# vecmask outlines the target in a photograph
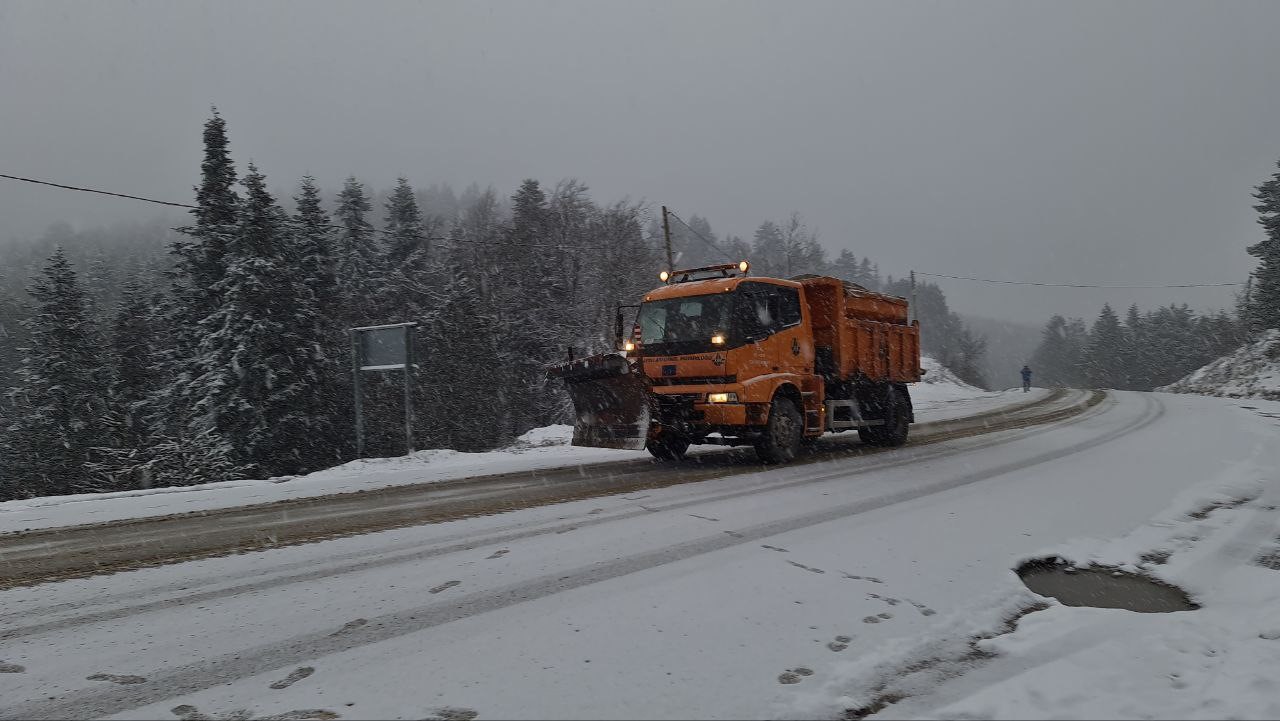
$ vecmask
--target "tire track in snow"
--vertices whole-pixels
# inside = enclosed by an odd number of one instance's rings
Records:
[[[362,646],[372,644],[482,614],[763,539],[772,536],[886,508],[945,491],[985,481],[1096,448],[1152,425],[1164,415],[1164,406],[1152,396],[1142,395],[1144,407],[1135,419],[1106,435],[1020,460],[891,493],[738,529],[739,538],[722,533],[630,556],[600,562],[462,596],[450,603],[430,604],[370,618],[370,623],[339,636],[321,631],[155,672],[146,686],[78,690],[52,701],[30,702],[1,710],[0,715],[17,718],[96,717],[119,713],[148,704],[185,695]]]
[[[389,553],[383,547],[355,554],[359,559],[344,563],[334,563],[335,558],[295,565],[311,569],[293,574],[279,574],[265,580],[258,580],[157,600],[155,596],[166,591],[188,591],[192,583],[183,581],[162,589],[146,588],[133,593],[114,596],[111,601],[132,597],[146,599],[142,602],[0,631],[0,640],[8,640],[52,630],[63,630],[76,625],[128,617],[140,613],[205,602],[229,596],[263,591],[294,584],[312,582],[349,573],[429,559],[484,546],[506,546],[521,540],[643,516],[655,512],[675,510],[758,494],[798,487],[863,473],[880,471],[925,462],[952,455],[983,450],[1054,431],[1059,424],[1029,427],[1016,435],[991,439],[961,448],[942,447],[909,454],[890,454],[883,460],[853,467],[845,466],[831,471],[819,465],[812,470],[821,472],[778,481],[767,481],[752,487],[713,491],[691,498],[614,514],[595,514],[550,525],[543,522],[538,527],[503,533],[460,534],[454,543],[436,541],[439,545],[423,548],[420,542],[408,542],[406,553]],[[12,617],[0,613],[0,622],[29,617],[34,613],[28,609]],[[1071,423],[1083,421],[1088,414],[1081,412],[1065,420]],[[745,539],[738,531],[725,531],[732,538]],[[42,609],[42,613],[52,613],[62,609],[55,606]],[[979,435],[988,435],[1001,429],[994,428]]]
[[[742,453],[728,452],[697,457],[696,462],[662,465],[647,461],[624,461],[500,474],[420,485],[274,502],[269,504],[0,535],[0,555],[7,563],[7,576],[0,579],[0,588],[86,576],[314,542],[398,528],[499,513],[536,506],[672,486],[758,472],[760,466],[743,464]],[[1045,398],[957,419],[920,424],[917,433],[926,434],[907,444],[909,448],[1057,420],[1083,411],[1074,406],[1022,417],[1023,413],[1054,404],[1068,393],[1058,389]],[[795,460],[789,469],[855,455],[859,457],[902,453],[902,449],[871,448],[835,436],[820,441],[818,450]]]

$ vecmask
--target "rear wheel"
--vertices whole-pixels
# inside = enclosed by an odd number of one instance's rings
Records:
[[[909,399],[904,392],[890,385],[879,397],[883,410],[882,417],[884,421],[883,425],[860,428],[858,432],[861,440],[868,445],[892,447],[901,446],[907,441],[911,411]]]
[[[771,405],[769,417],[763,436],[754,446],[760,461],[771,464],[790,462],[799,454],[803,433],[803,422],[799,411],[792,401],[784,397],[775,397]]]
[[[675,434],[665,433],[646,442],[646,448],[657,460],[672,461],[683,459],[690,444],[689,440]]]

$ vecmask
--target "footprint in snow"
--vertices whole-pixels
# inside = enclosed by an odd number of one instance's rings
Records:
[[[341,714],[325,709],[298,709],[268,716],[259,717],[256,721],[330,721],[341,718]],[[252,716],[242,717],[249,721],[254,721]]]
[[[299,667],[292,672],[285,678],[270,684],[269,688],[276,690],[284,689],[303,679],[307,678],[315,672],[314,667]]]
[[[499,558],[509,553],[509,549],[501,549],[486,557],[486,560],[495,559]]]
[[[875,577],[855,575],[844,573],[842,577],[852,580],[862,580],[878,584],[883,584],[884,582],[880,579]]]
[[[719,522],[719,519],[715,518],[708,517],[690,513],[686,515],[688,515],[699,519],[708,521],[713,522]]]
[[[455,586],[460,585],[460,581],[454,580],[429,589],[429,594],[437,594]]]
[[[331,636],[338,636],[346,633],[354,629],[362,626],[368,623],[367,619],[362,618],[358,618],[348,622],[340,629],[334,632]]]
[[[199,712],[197,708],[191,705],[185,704],[173,707],[170,712],[177,716],[183,721],[210,721],[211,717]]]
[[[793,684],[798,683],[805,677],[813,675],[813,671],[806,667],[796,667],[798,668],[788,670],[778,676],[778,681],[783,684]]]
[[[794,561],[789,560],[786,562],[791,565],[802,569],[808,571],[820,574],[826,573],[821,569],[808,566]]]
[[[735,538],[744,538],[743,534],[735,531],[730,530],[726,530],[722,532]]]
[[[201,712],[194,706],[187,704],[183,704],[175,707],[170,711],[182,721],[329,721],[341,718],[340,714],[326,709],[297,709],[267,716],[255,717],[251,711],[244,709],[236,710],[217,717],[210,716]]]
[[[128,685],[144,683],[147,679],[143,677],[135,675],[121,675],[101,673],[97,673],[86,677],[87,680],[101,680],[123,685]]]
[[[25,672],[25,667],[17,664],[13,664],[4,662],[0,662],[0,673],[21,673]]]
[[[762,548],[779,552],[785,552],[783,553],[790,552],[786,549],[766,544],[762,544]]]
[[[931,616],[936,614],[936,611],[919,602],[909,599],[905,599],[910,603],[924,616]]]
[[[851,641],[851,637],[842,635],[834,638],[835,639],[827,644],[828,649],[834,652],[839,652],[847,649],[849,644]]]
[[[478,717],[478,712],[470,708],[454,707],[444,707],[435,710],[433,715],[426,718],[424,721],[471,721]]]
[[[867,616],[862,619],[863,623],[873,624],[882,622],[884,620],[888,620],[892,618],[892,614],[886,613],[881,613],[873,616]]]
[[[869,593],[868,597],[875,599],[880,600],[891,606],[895,606],[900,603],[899,599],[877,595],[879,594]]]

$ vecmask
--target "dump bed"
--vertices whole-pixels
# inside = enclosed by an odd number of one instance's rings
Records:
[[[921,376],[918,322],[908,324],[908,305],[905,299],[871,291],[855,284],[824,276],[801,276],[793,279],[803,284],[811,316],[818,372],[838,380],[864,380],[876,382],[918,382]]]

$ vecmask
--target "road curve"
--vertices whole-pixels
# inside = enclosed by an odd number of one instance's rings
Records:
[[[339,629],[332,618],[240,638],[212,631],[191,630],[212,646],[194,657],[178,649],[179,658],[136,658],[125,648],[110,662],[112,647],[101,649],[104,667],[115,671],[125,657],[129,671],[145,674],[145,683],[117,685],[79,684],[15,698],[0,704],[0,718],[44,718],[97,717],[136,710],[141,716],[157,714],[155,704],[231,684],[310,661],[395,640],[419,632],[605,582],[738,547],[749,546],[778,535],[865,514],[1022,471],[1110,443],[1156,422],[1164,411],[1157,400],[1145,396],[1109,425],[1106,433],[1072,434],[1069,443],[1024,445],[1022,453],[980,453],[984,449],[1058,432],[1065,424],[1031,428],[960,444],[990,462],[946,464],[956,450],[943,444],[882,454],[853,470],[897,468],[876,487],[843,485],[852,491],[836,502],[815,501],[797,506],[775,502],[752,523],[733,526],[732,532],[717,530],[650,539],[652,543],[626,547],[635,537],[620,533],[619,546],[602,548],[588,556],[550,554],[545,562],[527,558],[513,578],[498,572],[487,583],[465,582],[465,595],[451,597],[405,591],[404,602]],[[107,630],[124,644],[148,613],[177,613],[200,608],[206,622],[214,624],[218,603],[227,598],[254,609],[283,588],[329,588],[328,580],[376,569],[414,569],[391,577],[421,576],[420,584],[438,583],[423,565],[476,555],[474,551],[537,536],[555,539],[566,530],[613,535],[613,524],[626,525],[627,518],[737,497],[739,504],[758,505],[750,496],[765,493],[789,493],[817,499],[805,486],[844,481],[852,472],[847,464],[828,464],[776,474],[753,474],[750,487],[728,484],[708,485],[707,492],[650,501],[653,507],[620,506],[607,519],[588,514],[531,527],[499,527],[424,543],[422,539],[400,539],[392,545],[367,549],[362,558],[344,559],[325,554],[322,564],[289,563],[259,578],[168,579],[173,588],[133,588],[125,583],[104,599],[95,593],[82,600],[0,614],[0,622],[12,627],[0,633],[0,640],[15,647],[59,634],[73,647]],[[913,476],[915,463],[951,472]],[[236,626],[242,616],[224,610],[219,617]],[[1111,402],[1084,417],[1110,416]],[[342,603],[339,619],[349,617],[352,607]]]
[[[761,472],[751,452],[738,449],[696,456],[680,463],[624,461],[520,472],[200,512],[0,535],[0,589],[323,540],[402,527],[505,512],[536,506]],[[864,447],[852,432],[823,438],[792,466],[865,456],[877,468],[918,461],[922,454],[905,452],[945,441],[1046,424],[1080,414],[1103,400],[1103,392],[1056,390],[1044,398],[964,418],[915,425],[906,450]]]

